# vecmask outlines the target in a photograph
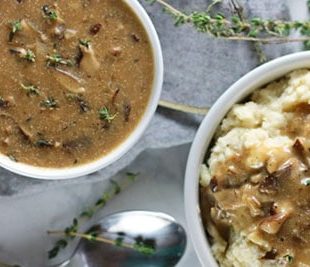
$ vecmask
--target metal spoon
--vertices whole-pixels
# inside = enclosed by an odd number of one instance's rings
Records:
[[[186,234],[182,226],[176,223],[173,218],[163,213],[140,211],[128,211],[110,215],[101,219],[97,225],[91,228],[99,232],[102,237],[114,240],[120,236],[126,243],[136,242],[142,239],[145,244],[152,244],[156,250],[152,255],[147,255],[129,248],[119,247],[115,245],[110,245],[105,243],[90,241],[82,239],[76,249],[71,258],[57,267],[73,266],[78,267],[169,267],[175,266],[179,261],[183,255],[186,247]]]

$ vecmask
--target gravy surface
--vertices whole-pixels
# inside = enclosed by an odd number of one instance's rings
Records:
[[[90,162],[108,153],[121,143],[134,129],[144,113],[150,97],[154,74],[153,52],[145,30],[137,17],[123,1],[107,0],[71,0],[67,1],[35,0],[1,0],[0,5],[0,50],[2,54],[0,61],[0,152],[8,156],[13,160],[44,167],[65,167]]]

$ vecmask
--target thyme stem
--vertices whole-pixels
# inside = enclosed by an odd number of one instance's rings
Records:
[[[159,106],[162,107],[177,111],[183,112],[186,113],[190,113],[200,115],[205,115],[208,113],[209,109],[210,108],[204,108],[192,106],[187,105],[178,103],[171,102],[171,101],[162,100],[159,102]]]
[[[67,233],[63,231],[57,230],[53,231],[47,231],[48,235],[61,236],[68,236],[76,238],[80,238],[93,241],[105,243],[106,244],[115,245],[115,240],[108,239],[100,236],[94,236],[90,234],[81,233],[77,232],[71,232]],[[122,243],[122,247],[132,249],[134,249],[134,246],[126,243]]]
[[[300,37],[296,38],[284,37],[280,37],[262,38],[255,37],[239,36],[233,36],[229,37],[219,37],[220,39],[224,39],[236,41],[242,41],[255,42],[259,42],[263,44],[274,44],[287,43],[302,42],[309,41],[310,39],[310,37]]]
[[[169,10],[170,12],[176,16],[181,16],[185,18],[189,19],[191,18],[184,13],[175,8],[171,5],[166,2],[167,1],[161,0],[155,0],[155,2],[157,2]]]
[[[257,17],[249,19],[244,19],[242,12],[242,7],[234,0],[229,1],[237,14],[227,18],[221,13],[215,14],[211,14],[210,10],[199,12],[184,13],[168,3],[164,0],[146,0],[152,3],[156,2],[164,7],[167,12],[174,17],[176,26],[186,24],[191,24],[197,31],[205,33],[214,38],[224,39],[234,41],[243,41],[254,42],[264,44],[273,44],[299,42],[303,42],[310,47],[310,23],[307,21],[290,21],[265,19]],[[298,37],[290,37],[289,34],[293,31],[297,32],[302,36]],[[214,0],[213,5],[222,2],[220,1]]]

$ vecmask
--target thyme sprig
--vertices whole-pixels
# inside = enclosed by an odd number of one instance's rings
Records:
[[[58,20],[58,16],[57,11],[53,9],[48,5],[44,5],[42,8],[43,13],[45,18],[53,22]]]
[[[15,20],[17,21],[12,21],[10,24],[11,30],[9,34],[9,42],[12,42],[16,33],[22,30],[22,25],[21,20]]]
[[[71,238],[80,238],[85,239],[90,241],[99,242],[116,246],[118,247],[131,249],[143,254],[147,255],[151,255],[155,253],[156,252],[156,248],[154,246],[146,244],[145,242],[140,240],[136,240],[132,243],[125,242],[125,238],[123,236],[119,236],[115,239],[109,239],[99,235],[98,231],[94,230],[91,230],[85,233],[80,233],[75,230],[71,230],[73,231],[48,231],[49,236],[50,235],[58,235],[62,236],[64,235]],[[60,248],[66,247],[68,243],[64,240],[59,240],[58,244]],[[56,250],[55,251],[51,251],[53,256]]]
[[[51,109],[55,109],[59,107],[58,101],[52,97],[50,97],[46,98],[47,99],[41,101],[40,104],[41,107],[44,108]]]
[[[91,40],[87,39],[81,39],[80,41],[79,39],[79,44],[82,46],[87,47],[85,48],[89,49],[91,44]]]
[[[174,18],[176,26],[187,24],[191,24],[197,31],[206,33],[212,37],[236,41],[259,42],[263,44],[276,43],[301,42],[305,42],[310,44],[310,21],[290,21],[266,19],[256,17],[248,19],[243,19],[237,14],[227,17],[220,13],[213,14],[209,9],[206,11],[196,11],[189,13],[182,12],[163,0],[145,0],[152,3],[156,2],[164,7],[164,10]],[[297,32],[301,35],[295,38],[289,36],[293,31]]]
[[[72,66],[73,66],[73,64],[72,60],[63,58],[60,54],[56,53],[52,55],[47,55],[46,58],[47,62],[47,66],[55,67],[59,65]]]
[[[115,180],[110,180],[110,187],[107,191],[103,192],[102,196],[95,202],[95,204],[89,207],[82,211],[78,217],[72,220],[72,224],[67,227],[62,231],[48,231],[48,234],[59,234],[64,237],[57,240],[54,245],[52,249],[48,251],[48,258],[51,259],[57,257],[60,251],[64,249],[68,246],[70,241],[71,241],[77,237],[83,237],[79,231],[83,226],[86,222],[93,218],[93,216],[103,208],[104,208],[106,204],[122,191],[135,181],[139,174],[140,173],[136,173],[128,172],[126,175],[126,179],[124,179],[120,182],[116,182]],[[90,238],[91,231],[84,234],[89,238]],[[119,241],[115,241],[115,245],[118,245]]]
[[[109,123],[110,123],[116,118],[117,114],[117,113],[112,114],[112,113],[109,108],[108,108],[105,106],[99,110],[99,115],[100,119]]]
[[[26,92],[27,96],[38,95],[40,95],[40,91],[38,87],[34,85],[30,84],[31,85],[25,85],[22,83],[20,84],[23,91],[24,90]]]

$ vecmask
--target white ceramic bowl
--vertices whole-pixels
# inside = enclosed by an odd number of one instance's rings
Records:
[[[294,70],[304,68],[310,68],[310,52],[301,52],[279,58],[265,64],[255,69],[247,74],[230,87],[215,103],[208,114],[205,118],[200,127],[191,148],[187,164],[185,179],[185,210],[189,233],[199,258],[203,266],[212,267],[218,266],[212,254],[201,219],[199,203],[199,175],[200,167],[204,160],[206,152],[214,135],[217,128],[227,113],[233,105],[241,101],[255,90],[272,81],[277,79]]]
[[[153,49],[154,64],[155,66],[153,87],[149,102],[145,112],[143,116],[133,132],[129,135],[127,139],[107,155],[106,155],[99,159],[90,163],[74,167],[66,168],[46,168],[36,167],[21,163],[14,162],[4,155],[0,155],[0,166],[10,171],[24,176],[41,179],[67,179],[74,178],[89,174],[99,170],[107,166],[116,161],[133,147],[136,142],[140,139],[152,118],[156,110],[160,98],[163,80],[163,60],[161,46],[157,33],[151,20],[144,9],[137,0],[124,0],[131,8],[138,17],[143,25],[146,31]]]

